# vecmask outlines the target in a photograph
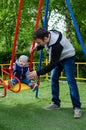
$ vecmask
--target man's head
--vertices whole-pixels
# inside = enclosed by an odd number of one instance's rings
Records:
[[[43,46],[47,43],[49,42],[49,33],[46,29],[42,28],[40,28],[35,31],[33,36],[34,40],[36,40],[37,43]]]
[[[24,66],[26,65],[28,61],[28,57],[25,55],[21,55],[19,58],[19,65],[23,67]]]

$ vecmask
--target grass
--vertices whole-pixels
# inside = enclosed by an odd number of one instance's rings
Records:
[[[4,98],[0,98],[0,130],[85,130],[86,128],[86,84],[84,83],[78,83],[78,85],[80,93],[82,106],[82,110],[83,114],[81,118],[79,119],[74,119],[73,116],[73,111],[69,93],[69,89],[67,83],[65,82],[60,82],[60,93],[61,105],[61,109],[59,110],[47,111],[43,109],[46,106],[50,103],[51,103],[51,95],[50,82],[48,81],[42,81],[39,90],[39,99],[35,98],[35,93],[30,91],[21,92],[16,94],[9,91],[8,92],[6,97]],[[2,90],[3,89],[0,89],[0,93]]]

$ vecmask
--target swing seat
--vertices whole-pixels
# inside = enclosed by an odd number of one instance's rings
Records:
[[[18,89],[20,93],[20,91],[30,90],[32,89],[26,84],[22,83],[21,82],[21,86],[20,90],[19,90],[19,83],[16,84],[16,86],[15,84],[13,88],[10,88],[11,91],[16,92],[18,91]],[[8,87],[8,85],[8,80],[3,81],[5,82]],[[8,89],[9,89],[9,88],[8,88]]]
[[[12,89],[9,85],[8,87],[8,80],[3,81],[0,77],[0,87],[3,86],[4,90],[4,92],[2,93],[0,93],[0,98],[1,98],[5,97],[7,93],[7,89],[15,93],[16,93],[27,90],[31,90],[31,88],[27,85],[23,83],[17,83]]]
[[[27,85],[23,83],[21,83],[21,87],[20,91],[31,90],[31,88]],[[12,89],[11,87],[11,90],[16,91],[18,90],[19,86],[18,82]]]

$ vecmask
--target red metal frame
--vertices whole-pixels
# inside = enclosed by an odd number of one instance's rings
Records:
[[[7,85],[6,84],[4,81],[0,82],[1,86],[2,84],[4,88],[4,94],[1,96],[4,97],[6,96],[6,91],[7,89],[11,90],[11,91],[16,93],[20,91],[21,87],[21,84],[19,79],[14,76],[12,76],[12,68],[14,60],[15,53],[16,49],[17,40],[18,38],[18,34],[20,22],[21,13],[22,9],[22,4],[23,4],[22,0],[20,0],[19,5],[18,11],[18,15],[16,24],[16,28],[14,38],[14,45],[13,43],[14,47],[13,45],[12,55],[11,66],[10,73],[9,73],[4,69],[1,70],[11,78],[12,77],[14,77],[18,80],[19,84],[19,89],[16,91],[13,90]]]
[[[12,61],[11,59],[11,64],[10,67],[11,65],[10,73],[12,76],[12,68],[14,61],[15,54],[16,50],[16,46],[18,37],[19,26],[20,24],[20,20],[22,8],[22,4],[23,4],[22,0],[20,0],[20,2],[18,10],[18,14],[17,18],[16,27],[14,38],[14,42],[13,46],[14,44],[12,51],[12,59],[11,57]]]
[[[3,81],[4,84],[3,85],[5,88],[10,90],[11,91],[16,93],[20,91],[21,89],[21,84],[20,80],[15,76],[13,75],[10,77],[15,78],[16,78],[17,82],[18,80],[19,86],[18,90],[16,90],[16,91],[11,88],[9,87],[11,86],[5,85],[7,84]],[[2,70],[6,75],[10,76],[10,74],[11,73],[7,72],[3,67]]]
[[[12,78],[16,78],[16,79],[18,82],[19,86],[17,90],[12,89],[9,85],[5,83],[5,80],[0,79],[0,86],[1,84],[4,88],[4,92],[1,96],[0,94],[0,97],[5,97],[7,93],[7,90],[9,90],[15,93],[16,93],[20,92],[21,88],[21,84],[20,80],[16,77],[12,75]],[[3,68],[2,70],[5,75],[9,76],[10,76],[10,73],[6,71],[6,68]],[[7,76],[5,76],[5,77],[6,77]]]
[[[7,93],[5,86],[4,89],[4,93],[0,95],[0,97],[5,97],[6,95],[6,91]],[[0,85],[4,86],[5,84],[1,78],[0,79]]]
[[[16,89],[16,91],[11,88],[9,88],[11,87],[7,85],[4,80],[3,81],[1,78],[0,83],[4,88],[4,95],[3,93],[0,97],[5,97],[7,93],[7,89],[9,89],[11,91],[16,93],[20,91],[21,89],[21,84],[20,80],[16,77],[12,75],[12,68],[14,61],[15,54],[16,50],[16,46],[17,42],[19,29],[20,21],[21,14],[22,8],[23,3],[22,0],[20,0],[19,4],[18,13],[16,25],[14,39],[13,47],[12,52],[11,65],[10,66],[11,68],[9,73],[8,71],[7,73],[6,68],[3,68],[2,70],[4,74],[9,76],[10,80],[12,78],[16,78],[19,84],[19,87],[17,91]],[[38,27],[39,22],[40,18],[40,16],[42,5],[42,0],[39,0],[38,11],[36,19],[35,29],[39,28]],[[32,63],[34,51],[30,56],[30,71],[32,67]],[[33,49],[35,45],[35,41],[33,41],[32,46]]]
[[[35,31],[38,27],[38,26],[40,18],[41,11],[42,5],[42,0],[39,0],[38,9],[36,20],[35,27]],[[34,51],[33,51],[30,56],[30,71],[32,71],[32,63],[33,59]],[[35,40],[33,40],[32,45],[32,51],[35,45]]]

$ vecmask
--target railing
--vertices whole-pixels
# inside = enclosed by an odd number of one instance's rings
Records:
[[[76,80],[82,81],[80,80],[85,81],[86,81],[86,74],[85,69],[86,71],[85,67],[86,69],[86,62],[76,62],[75,65],[75,76]],[[33,62],[33,70],[37,70],[38,64],[40,62]],[[0,64],[0,69],[5,68],[3,67],[7,67],[11,64]],[[46,78],[47,81],[50,77],[50,73],[45,74],[47,75],[40,76]],[[46,58],[46,60],[42,62],[42,67],[48,64],[48,60]],[[60,79],[65,79],[66,78],[64,72],[64,70],[61,74]],[[1,70],[1,76],[3,79],[3,73]],[[81,71],[82,71],[82,72],[81,73]],[[83,75],[83,76],[82,77],[82,75]]]

